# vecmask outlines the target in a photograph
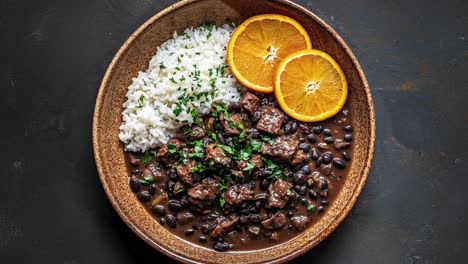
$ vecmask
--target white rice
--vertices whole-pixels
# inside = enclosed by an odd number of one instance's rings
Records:
[[[190,113],[195,114],[194,109],[201,114],[207,114],[213,104],[228,104],[239,100],[240,95],[236,87],[236,80],[229,72],[226,62],[226,47],[233,30],[230,26],[226,25],[221,27],[211,26],[186,29],[180,36],[175,32],[172,38],[162,44],[150,62],[147,70],[139,73],[128,88],[127,100],[123,105],[123,121],[120,127],[119,139],[125,143],[125,151],[144,151],[167,143],[170,138],[174,136],[177,129],[186,124],[193,124],[193,119]]]

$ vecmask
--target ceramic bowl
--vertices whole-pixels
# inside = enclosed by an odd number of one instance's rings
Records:
[[[375,115],[369,87],[361,67],[350,49],[338,34],[328,25],[318,17],[306,9],[289,1],[281,0],[185,0],[172,5],[151,18],[133,33],[116,54],[105,74],[96,101],[93,124],[93,143],[95,159],[101,182],[113,207],[129,227],[142,239],[159,251],[179,261],[189,263],[247,263],[284,262],[300,255],[314,247],[331,233],[351,210],[368,176],[374,151],[375,131]],[[187,27],[195,26],[207,21],[215,21],[218,25],[226,23],[227,18],[237,22],[241,22],[251,16],[263,13],[273,13],[286,15],[300,22],[310,35],[314,47],[328,53],[341,65],[349,84],[348,106],[354,118],[354,155],[350,165],[350,172],[346,179],[342,190],[323,216],[318,222],[294,238],[282,244],[262,250],[219,252],[193,244],[175,236],[161,226],[143,207],[129,188],[128,173],[125,163],[123,146],[118,137],[121,120],[122,105],[126,99],[125,95],[133,77],[137,77],[138,71],[146,70],[149,60],[155,54],[157,46],[172,37],[174,31],[180,32]]]

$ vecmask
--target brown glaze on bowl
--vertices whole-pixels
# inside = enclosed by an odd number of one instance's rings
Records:
[[[247,263],[284,262],[300,255],[314,247],[331,233],[351,210],[368,176],[374,151],[375,133],[375,114],[368,84],[360,66],[350,49],[332,28],[311,12],[291,2],[283,0],[260,1],[244,0],[185,0],[171,6],[154,16],[141,26],[124,44],[113,59],[103,79],[96,102],[93,124],[93,144],[96,163],[101,182],[113,206],[120,216],[133,231],[150,245],[166,255],[183,262],[190,263]],[[343,188],[321,219],[302,233],[285,243],[265,249],[252,251],[233,251],[224,253],[192,244],[177,237],[159,225],[140,203],[129,187],[127,169],[125,163],[123,146],[118,137],[121,120],[122,105],[126,99],[125,95],[133,77],[137,77],[138,71],[146,71],[150,58],[155,54],[157,46],[172,36],[174,31],[180,32],[184,29],[208,21],[215,21],[218,25],[226,23],[228,18],[239,23],[251,16],[263,13],[274,13],[286,15],[300,22],[310,35],[314,48],[327,52],[340,64],[347,78],[349,86],[349,109],[354,117],[354,154],[351,164],[350,173],[346,178]]]

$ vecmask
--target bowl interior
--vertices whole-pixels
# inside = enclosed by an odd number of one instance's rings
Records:
[[[113,206],[130,228],[150,245],[164,253],[184,262],[234,262],[251,263],[280,262],[298,256],[317,244],[332,232],[347,214],[353,205],[364,184],[368,174],[373,153],[375,133],[374,111],[367,83],[358,63],[347,46],[331,28],[310,12],[290,2],[277,0],[267,1],[235,0],[190,0],[179,2],[156,15],[138,29],[121,48],[112,62],[102,82],[96,104],[93,127],[93,140],[96,162],[102,184]],[[340,193],[319,222],[312,226],[295,238],[281,245],[256,251],[236,251],[221,253],[192,244],[173,235],[159,225],[138,201],[129,188],[127,169],[125,164],[123,147],[118,138],[119,128],[121,121],[122,105],[126,99],[127,88],[140,71],[146,70],[149,60],[155,53],[158,46],[171,37],[174,31],[179,32],[188,27],[196,26],[207,21],[214,21],[218,25],[224,24],[230,19],[236,22],[241,22],[250,16],[264,13],[274,13],[286,15],[295,19],[302,24],[309,34],[314,48],[327,52],[340,64],[347,78],[349,86],[348,104],[354,118],[354,155],[348,176]]]

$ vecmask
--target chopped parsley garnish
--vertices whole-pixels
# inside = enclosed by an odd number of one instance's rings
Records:
[[[166,65],[165,67],[164,63],[160,63],[159,66],[160,70],[162,70],[166,69]]]
[[[219,198],[219,203],[221,207],[225,207],[224,206],[226,202],[224,198]]]
[[[175,77],[172,77],[169,79],[172,83],[177,84],[177,83],[174,78]]]
[[[315,210],[315,206],[313,204],[309,204],[307,207],[307,212],[310,214],[314,212]]]
[[[168,152],[171,154],[175,154],[177,152],[176,145],[173,143],[168,143],[167,145],[168,149]]]
[[[274,141],[269,137],[264,135],[260,135],[262,141],[269,143],[271,145],[275,144],[274,143]]]
[[[153,160],[154,156],[148,151],[146,151],[146,153],[145,151],[141,157],[141,161],[144,163],[148,163]]]
[[[292,192],[289,188],[286,192],[287,195],[291,195],[292,193]]]
[[[200,27],[204,28],[207,32],[208,30],[207,38],[207,40],[208,38],[209,40],[212,35],[212,31],[214,27],[214,23],[212,22],[206,22],[200,25]]]
[[[255,167],[255,164],[248,162],[247,161],[247,166],[242,170],[244,171],[248,171],[250,174]]]
[[[148,185],[152,183],[154,183],[155,180],[153,176],[146,176],[142,179],[139,179],[140,183],[144,185]]]
[[[283,178],[284,180],[286,177],[286,175],[282,169],[276,164],[272,161],[266,158],[262,158],[265,164],[265,168],[270,172],[270,176],[269,174],[268,178],[275,179]]]
[[[173,110],[173,113],[177,116],[179,116],[182,111],[182,106],[178,103],[177,103]]]
[[[145,98],[146,98],[143,94],[141,95],[140,96],[138,100],[138,105],[135,107],[140,108],[144,107],[142,105],[142,104]]]
[[[174,193],[177,194],[184,192],[186,190],[184,188],[180,188]]]

